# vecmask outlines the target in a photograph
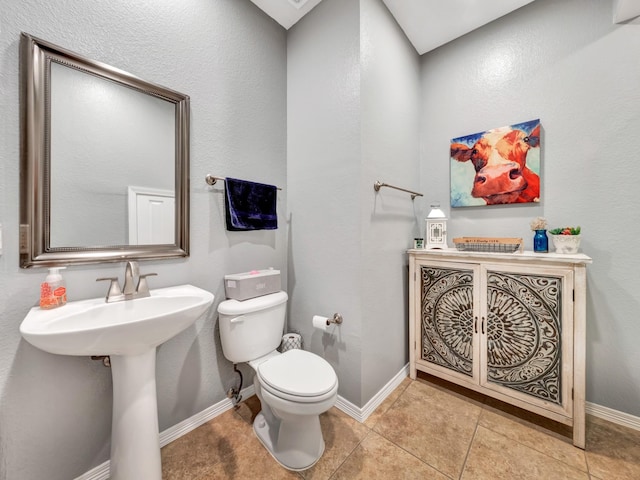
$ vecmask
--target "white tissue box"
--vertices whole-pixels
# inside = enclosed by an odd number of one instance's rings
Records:
[[[235,299],[241,301],[277,292],[281,290],[281,279],[279,270],[269,269],[267,270],[256,270],[248,272],[228,275],[225,275],[225,291],[227,299]]]

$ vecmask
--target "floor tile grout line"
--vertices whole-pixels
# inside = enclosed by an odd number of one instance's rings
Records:
[[[458,476],[458,480],[462,480],[463,475],[466,468],[468,459],[472,449],[478,430],[479,425],[480,427],[480,417],[482,413],[482,408],[477,419],[473,434],[469,443],[468,449],[463,462],[462,467]]]
[[[449,474],[447,474],[418,456],[384,435],[384,433],[375,430],[372,428],[369,430],[373,433],[378,435],[401,450],[415,458],[423,464],[434,470],[449,479],[454,480]]]
[[[517,444],[525,448],[535,451],[535,452],[548,458],[549,459],[562,464],[573,470],[581,473],[585,473],[590,476],[592,475],[588,470],[588,463],[587,466],[587,471],[582,470],[575,467],[569,464],[535,448],[529,445],[523,443],[515,439],[509,437],[501,433],[483,425],[477,425],[480,427],[484,428],[489,431],[504,438],[509,441]],[[587,461],[586,454],[586,449],[585,452],[585,461]]]
[[[385,411],[380,413],[380,419],[369,428],[369,432],[360,443],[372,433],[376,434],[401,450],[415,458],[423,464],[434,470],[449,479],[453,478],[427,462],[395,442],[391,439],[386,437],[382,432],[379,432],[374,428],[399,400],[406,392],[409,387],[415,380],[409,379],[411,380],[403,390],[399,393],[397,397],[389,406]]]
[[[583,450],[585,459],[586,468],[587,468],[586,472],[564,461],[554,457],[532,446],[530,446],[516,440],[513,440],[514,441],[525,448],[529,448],[545,456],[563,464],[574,470],[586,473],[591,476],[587,454],[586,448]],[[478,426],[485,428],[508,439],[508,440],[512,440],[508,437],[497,431],[485,426],[480,424],[480,418],[482,414],[482,410],[491,413],[491,409],[495,408],[488,403],[492,397],[484,394],[482,401],[477,403],[480,403],[480,407],[481,411],[476,424],[476,428],[474,432],[474,438],[477,431]],[[543,434],[550,435],[545,431],[549,430],[534,423],[536,422],[530,422],[524,419],[521,419],[525,422],[529,424],[539,426],[543,431],[535,429]],[[476,403],[470,399],[465,401],[472,403]],[[512,415],[507,412],[503,412],[509,415]],[[470,449],[467,454],[467,456],[470,451]],[[465,459],[465,465],[466,463],[466,457]]]
[[[466,463],[469,454],[479,425],[481,415],[488,397],[486,395],[481,401],[474,401],[464,398],[462,400],[470,404],[474,405],[479,402],[479,412],[476,420],[476,424],[474,428],[474,432],[471,438],[460,473],[458,476],[457,480],[461,479]],[[387,438],[382,433],[378,433],[384,438],[388,440],[395,445],[416,458],[422,462],[448,478],[455,480],[449,475],[435,467],[406,449]],[[424,382],[418,382],[420,383],[428,385],[439,390],[430,382],[422,383]],[[401,393],[405,394],[404,393],[408,387]],[[412,380],[413,383],[418,380]],[[400,399],[401,394],[396,401]],[[456,394],[455,396],[459,398]]]
[[[357,444],[345,458],[335,469],[331,474],[328,479],[329,480],[333,479],[334,478],[336,474],[345,463],[354,453],[357,449],[362,443],[373,431],[371,428],[367,427],[369,431],[367,433]]]
[[[589,476],[590,480],[592,476],[593,476],[590,470],[591,470],[590,462],[589,461],[589,457],[587,454],[587,447],[586,443],[588,440],[588,438],[585,438],[586,441],[585,444],[584,454],[585,458],[585,463],[587,468],[587,472]]]
[[[574,470],[592,475],[590,474],[587,452],[586,448],[583,450],[571,445],[573,448],[577,448],[583,452],[585,461],[586,471],[576,467],[562,460],[552,456],[545,452],[540,450],[534,446],[523,443],[515,439],[509,437],[496,430],[484,425],[480,425],[480,417],[477,425],[518,444],[526,448],[528,448],[551,459],[563,464]],[[551,437],[552,438],[557,439],[558,438],[545,432],[549,430],[536,424],[523,419],[519,419],[529,424],[537,426],[544,430],[533,429],[538,432]],[[491,411],[483,407],[482,410],[486,410],[487,412],[492,413]],[[493,408],[490,405],[489,408]]]
[[[456,480],[448,474],[442,471],[435,466],[431,464],[426,461],[397,443],[391,439],[387,437],[381,432],[376,431],[373,426],[369,429],[394,445],[398,448],[415,458],[423,464],[425,465],[449,479]],[[393,405],[400,400],[401,397],[405,394],[409,387],[413,383],[418,381],[411,379],[411,381],[403,390],[387,409],[381,415],[382,418],[390,411]],[[424,384],[423,382],[417,382],[419,383]],[[479,421],[479,416],[477,421]],[[477,428],[477,422],[476,425]]]
[[[354,419],[353,419],[361,426],[367,429],[367,433],[363,436],[351,450],[345,458],[331,473],[327,480],[333,478],[338,471],[344,464],[353,454],[356,450],[369,435],[373,432],[373,428],[368,426],[364,422],[360,422]]]
[[[366,425],[366,421],[361,424],[364,425],[371,430],[378,424],[381,418],[391,410],[391,409],[398,401],[402,395],[406,390],[407,386],[405,388],[391,404],[382,412],[380,412],[380,418],[374,423],[370,426],[370,427]],[[375,409],[373,413],[371,414],[375,413]]]
[[[387,441],[391,443],[398,448],[410,455],[429,467],[448,478],[448,479],[455,480],[448,474],[447,474],[418,456],[385,436],[383,433],[371,430],[376,434],[383,438]]]

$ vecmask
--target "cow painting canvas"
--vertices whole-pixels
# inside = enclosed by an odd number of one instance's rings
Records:
[[[536,119],[506,127],[502,127],[475,134],[454,138],[451,142],[450,154],[451,170],[451,207],[460,207],[537,202],[540,198],[540,120]]]

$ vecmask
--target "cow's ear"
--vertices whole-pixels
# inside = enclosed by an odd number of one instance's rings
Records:
[[[470,160],[473,152],[471,148],[466,145],[458,143],[451,144],[450,153],[451,157],[458,161],[463,162]]]
[[[532,148],[539,147],[540,143],[540,125],[538,122],[538,124],[533,130],[526,138],[525,136],[525,142]]]

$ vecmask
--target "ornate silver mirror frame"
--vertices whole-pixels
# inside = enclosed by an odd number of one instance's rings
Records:
[[[21,161],[20,188],[20,264],[21,268],[116,262],[137,259],[183,257],[189,255],[189,96],[145,81],[114,67],[83,57],[23,32],[20,43]],[[175,232],[173,244],[86,246],[88,245],[52,246],[51,241],[51,82],[51,66],[52,62],[74,69],[80,72],[100,78],[171,103],[175,106]]]

